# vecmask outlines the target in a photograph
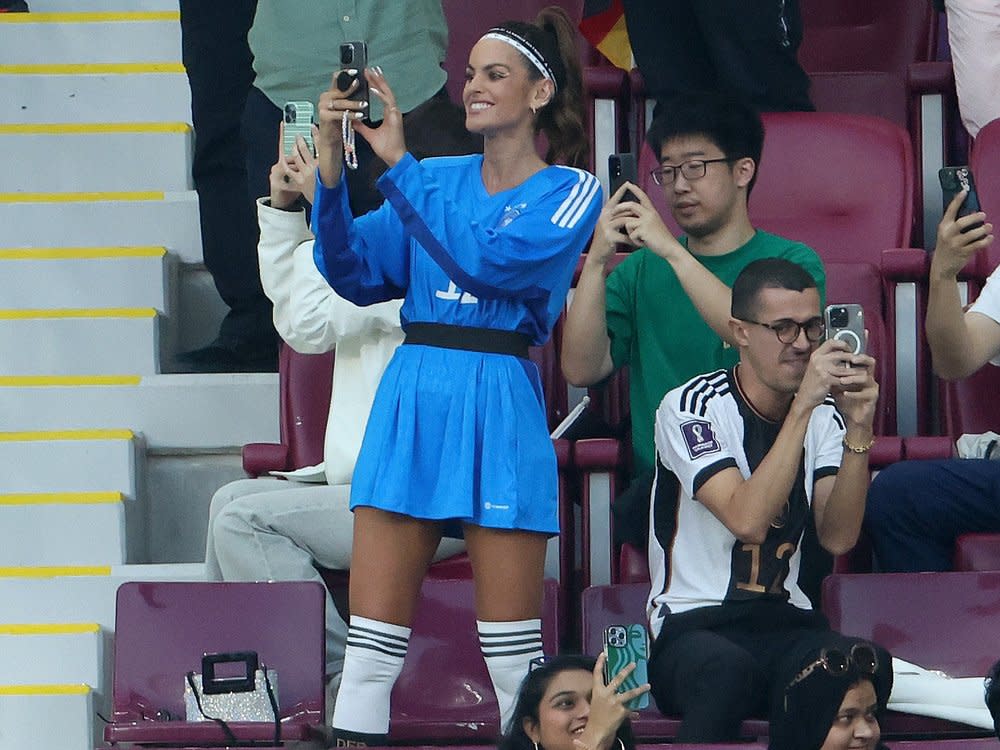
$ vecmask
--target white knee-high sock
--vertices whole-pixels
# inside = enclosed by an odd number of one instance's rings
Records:
[[[362,734],[384,735],[388,732],[391,689],[402,670],[411,628],[351,615],[347,641],[343,673],[332,722],[334,728]]]
[[[543,650],[540,619],[516,621],[488,622],[477,620],[478,632],[483,655],[498,701],[500,711],[501,731],[507,728],[521,683],[528,672],[531,659],[542,656]]]

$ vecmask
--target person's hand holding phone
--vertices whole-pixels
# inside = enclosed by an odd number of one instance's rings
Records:
[[[587,724],[580,737],[574,739],[574,745],[581,750],[610,750],[617,732],[622,723],[632,715],[625,704],[650,690],[649,684],[644,684],[625,692],[617,692],[623,681],[635,668],[634,662],[620,670],[605,686],[604,679],[604,671],[606,656],[603,652],[597,656],[594,671],[589,713]]]
[[[985,212],[978,212],[959,217],[959,211],[967,195],[964,190],[957,193],[948,205],[938,226],[936,243],[931,262],[931,276],[940,279],[955,279],[970,257],[993,242],[993,225],[986,222]],[[972,229],[977,223],[982,225]]]
[[[270,195],[270,203],[273,208],[286,209],[292,207],[301,195],[311,204],[313,200],[315,189],[315,173],[318,165],[318,161],[305,139],[299,136],[296,140],[292,154],[286,154],[284,150],[284,123],[281,123],[278,142],[278,157],[276,163],[272,166],[269,177]],[[318,138],[318,128],[314,125],[312,129],[313,142]]]
[[[623,183],[610,197],[604,206],[599,216],[590,247],[587,254],[586,262],[599,264],[603,268],[614,254],[618,245],[624,245],[630,247],[636,247],[625,231],[625,222],[628,217],[626,213],[616,211],[628,190],[628,183]]]
[[[402,114],[396,103],[396,99],[381,68],[377,67],[365,69],[365,76],[369,86],[369,91],[381,100],[384,108],[382,124],[376,128],[371,127],[356,119],[352,124],[355,131],[362,135],[370,145],[375,154],[391,168],[406,154],[406,147]]]
[[[625,216],[624,228],[631,242],[638,247],[645,246],[670,263],[676,260],[687,252],[666,226],[660,214],[646,193],[635,184],[626,183],[623,187],[632,192],[636,200],[621,203],[618,207],[619,214]]]

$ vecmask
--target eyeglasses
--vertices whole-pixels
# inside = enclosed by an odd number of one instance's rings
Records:
[[[755,324],[773,331],[780,342],[786,344],[792,344],[798,339],[800,332],[804,331],[808,341],[814,343],[818,341],[824,336],[826,328],[823,319],[818,316],[801,323],[790,320],[783,320],[773,324],[766,323],[749,319],[741,319],[745,322]]]
[[[859,673],[867,675],[874,675],[878,667],[878,658],[875,650],[871,645],[864,643],[855,643],[847,654],[838,649],[822,649],[818,658],[800,671],[788,684],[785,689],[785,706],[787,712],[788,693],[791,688],[804,680],[820,667],[832,676],[845,675],[852,664]]]
[[[734,159],[727,157],[703,160],[699,159],[686,161],[678,165],[662,165],[650,171],[651,176],[656,184],[661,186],[674,184],[678,170],[687,181],[697,180],[705,176],[708,164],[734,161]]]

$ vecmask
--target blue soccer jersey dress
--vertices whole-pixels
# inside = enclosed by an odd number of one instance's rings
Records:
[[[601,190],[595,177],[583,170],[549,165],[513,189],[489,195],[481,181],[482,156],[440,157],[417,162],[409,153],[376,183],[387,200],[380,208],[356,219],[351,218],[344,181],[331,190],[318,182],[313,216],[316,266],[340,296],[362,305],[403,297],[401,324],[431,323],[519,332],[536,345],[544,343],[562,310],[577,260],[590,238],[601,207]],[[510,355],[409,344],[399,347],[380,382],[352,480],[351,507],[370,506],[416,517],[549,533],[558,532],[556,459],[548,435],[538,369],[531,361]],[[454,534],[458,524],[446,524],[446,533]]]

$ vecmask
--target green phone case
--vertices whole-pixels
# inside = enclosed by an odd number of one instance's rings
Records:
[[[606,654],[605,673],[605,682],[608,683],[622,669],[633,661],[637,667],[631,672],[617,691],[625,692],[648,682],[647,666],[648,656],[648,638],[645,626],[641,624],[630,625],[613,625],[606,628],[604,634],[604,649]],[[631,710],[645,709],[649,704],[649,696],[648,692],[629,701],[624,705]]]

